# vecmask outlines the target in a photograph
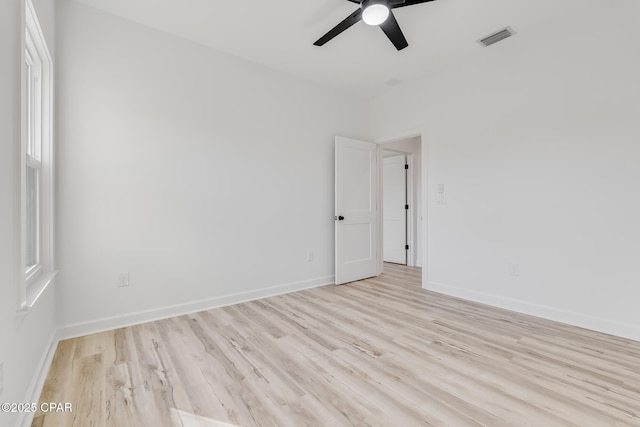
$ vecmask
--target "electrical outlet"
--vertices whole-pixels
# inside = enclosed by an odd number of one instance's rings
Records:
[[[125,272],[123,273],[119,273],[117,279],[117,286],[120,287],[126,287],[130,285],[129,274],[129,272]]]
[[[314,251],[310,250],[308,253],[307,261],[308,260],[310,262],[314,261]]]
[[[4,394],[3,393],[4,387],[4,362],[0,362],[0,395]]]
[[[515,277],[519,277],[519,264],[513,263],[509,263],[508,267],[509,271],[509,276]]]

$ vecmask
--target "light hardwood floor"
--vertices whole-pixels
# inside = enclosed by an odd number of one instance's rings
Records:
[[[420,269],[387,264],[383,276],[341,286],[327,286],[64,341],[59,344],[40,402],[73,402],[73,413],[37,414],[32,426],[177,426],[182,427],[231,425],[246,426],[522,426],[640,426],[640,343],[448,297],[420,289]]]

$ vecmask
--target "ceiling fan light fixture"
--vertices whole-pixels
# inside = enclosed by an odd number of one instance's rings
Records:
[[[435,0],[347,0],[351,3],[357,3],[360,7],[353,12],[325,34],[312,44],[316,46],[322,46],[349,28],[363,20],[367,24],[373,26],[378,26],[398,51],[408,47],[408,43],[391,9],[401,8],[434,1]]]
[[[387,2],[383,0],[365,0],[362,4],[362,18],[365,23],[372,26],[381,24],[386,21],[389,15],[390,11],[389,7]]]

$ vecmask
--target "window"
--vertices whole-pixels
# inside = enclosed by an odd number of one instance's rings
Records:
[[[22,274],[24,278],[21,295],[23,311],[29,309],[53,279],[55,272],[53,264],[53,136],[52,129],[53,107],[53,96],[52,61],[31,0],[25,0],[24,41],[24,60],[22,78],[23,96],[22,94],[23,113],[22,158]]]

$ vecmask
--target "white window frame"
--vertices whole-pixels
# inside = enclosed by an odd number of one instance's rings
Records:
[[[22,104],[21,169],[21,217],[20,280],[19,306],[21,311],[29,311],[53,280],[56,274],[54,266],[54,167],[53,114],[53,62],[31,0],[24,0],[22,42]],[[35,172],[34,188],[35,196],[31,202],[36,205],[34,221],[29,221],[29,197],[27,172]],[[28,239],[35,232],[34,239]],[[30,249],[32,256],[26,256]],[[35,262],[27,262],[32,258]]]

